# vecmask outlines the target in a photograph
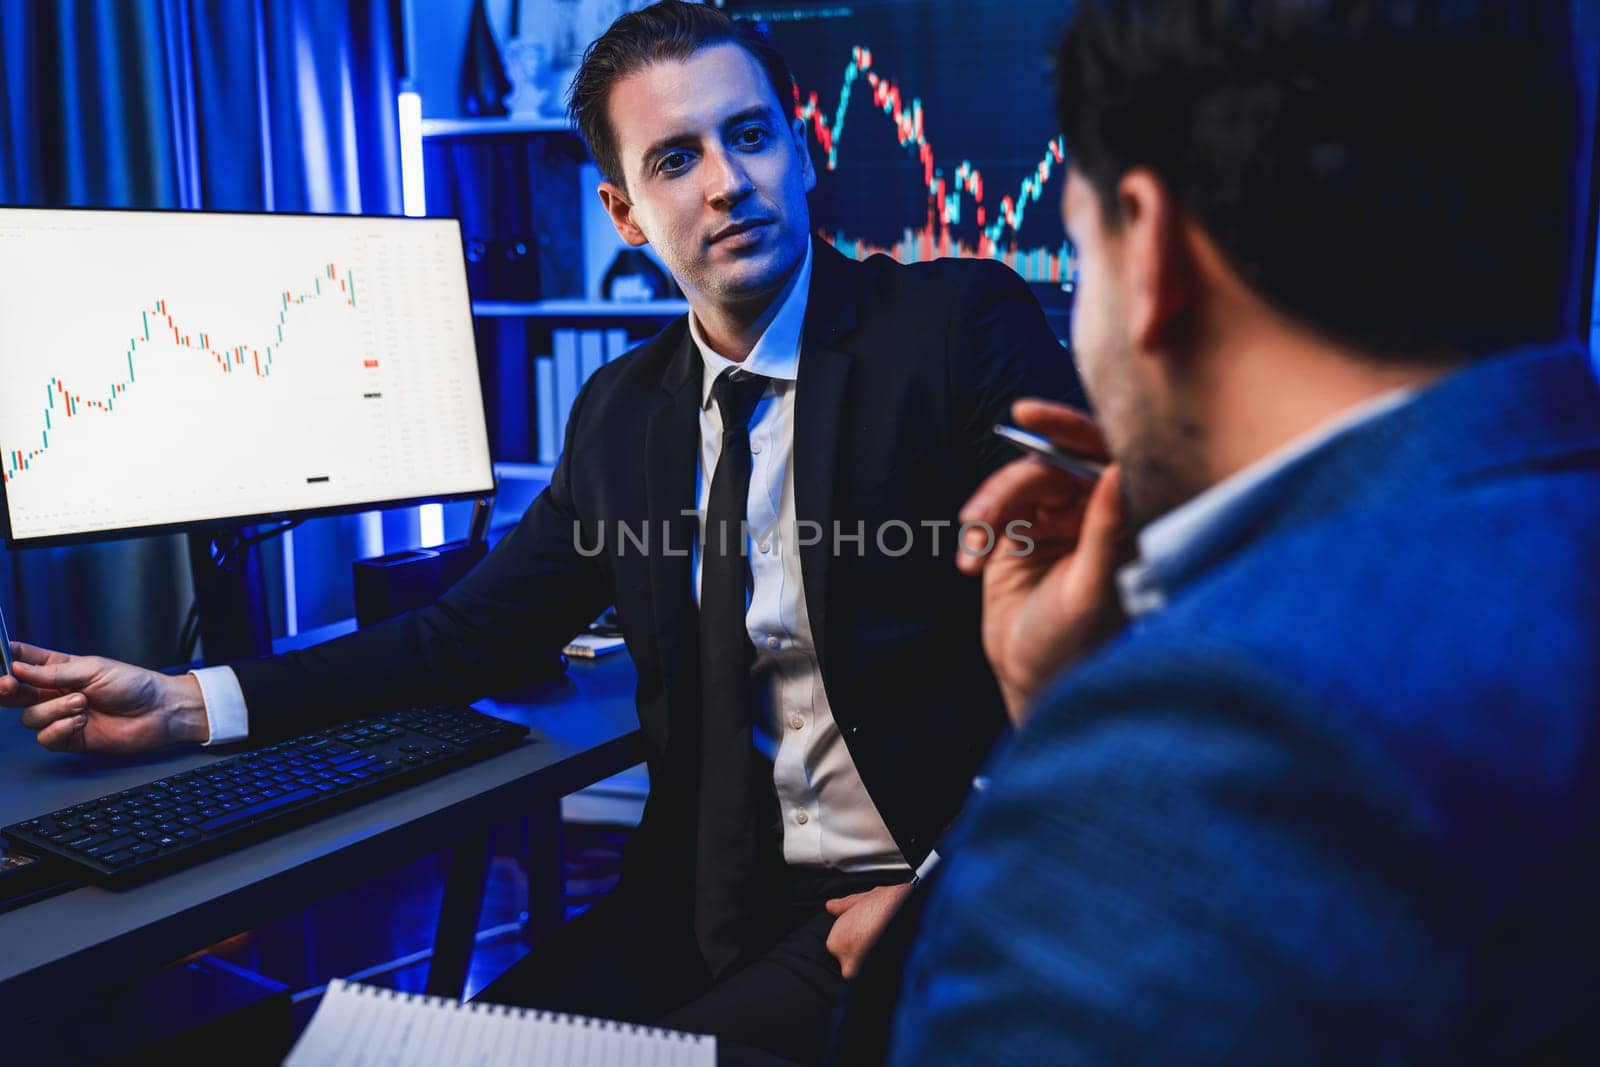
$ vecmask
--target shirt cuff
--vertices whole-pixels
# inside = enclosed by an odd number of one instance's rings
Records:
[[[204,702],[209,730],[209,738],[205,746],[231,743],[245,739],[248,735],[248,715],[244,697],[236,675],[228,666],[196,669],[190,672],[199,684]]]
[[[940,861],[940,855],[935,851],[930,851],[927,856],[914,873],[913,882],[920,882],[926,879]]]

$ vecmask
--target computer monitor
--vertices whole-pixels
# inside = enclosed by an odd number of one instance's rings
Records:
[[[0,208],[0,520],[10,546],[37,546],[354,511],[485,495],[493,481],[459,226],[454,219],[156,211]]]

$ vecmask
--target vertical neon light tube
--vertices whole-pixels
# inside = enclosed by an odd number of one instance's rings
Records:
[[[403,209],[407,217],[420,217],[426,214],[425,186],[423,164],[422,112],[420,95],[414,91],[402,91],[397,98]],[[417,513],[421,547],[429,547],[443,543],[443,508],[438,503],[419,506]],[[355,306],[355,290],[353,278],[348,273],[350,306]]]
[[[422,113],[420,95],[413,91],[403,91],[397,97],[403,209],[406,216],[419,217],[425,215],[425,192],[423,170]]]
[[[421,547],[432,547],[445,542],[444,526],[444,512],[442,503],[421,504],[418,509],[419,539]]]

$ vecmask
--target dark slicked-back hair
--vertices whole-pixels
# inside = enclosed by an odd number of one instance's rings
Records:
[[[1121,176],[1134,167],[1150,168],[1252,288],[1279,311],[1337,341],[1383,357],[1453,359],[1559,334],[1575,225],[1571,211],[1577,125],[1569,14],[1556,0],[1083,0],[1057,52],[1057,110],[1074,164],[1100,195],[1109,225],[1118,224],[1114,191]]]
[[[733,42],[746,50],[761,65],[783,110],[794,100],[794,80],[786,62],[754,23],[736,20],[704,3],[663,0],[653,5],[620,17],[587,48],[569,91],[569,111],[605,179],[627,188],[614,132],[609,121],[608,102],[611,90],[618,81],[655,62],[681,61],[707,46]]]

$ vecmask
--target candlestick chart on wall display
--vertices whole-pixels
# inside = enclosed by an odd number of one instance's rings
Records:
[[[949,256],[993,258],[1009,264],[1046,298],[1071,286],[1074,254],[1061,229],[1058,205],[1067,156],[1053,112],[1048,50],[1058,38],[1068,10],[1056,0],[1014,0],[1003,5],[950,0],[868,0],[852,3],[805,0],[766,3],[727,0],[728,12],[761,22],[796,74],[794,112],[806,125],[819,180],[811,199],[812,222],[821,236],[853,259],[883,252],[908,263]]]

